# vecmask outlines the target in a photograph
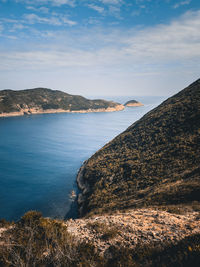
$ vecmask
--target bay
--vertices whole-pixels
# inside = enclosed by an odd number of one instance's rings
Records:
[[[116,101],[124,104],[127,100],[136,99],[145,104],[143,107],[129,108],[119,112],[75,114],[71,113],[31,115],[19,117],[0,118],[0,218],[4,218],[8,220],[17,220],[26,212],[30,210],[37,210],[42,212],[44,216],[55,218],[65,218],[70,209],[72,202],[70,198],[70,194],[72,190],[78,191],[76,184],[76,176],[81,164],[100,148],[124,130],[150,110],[162,102],[167,97],[154,97],[102,97],[100,98]],[[74,213],[76,217],[76,209]]]

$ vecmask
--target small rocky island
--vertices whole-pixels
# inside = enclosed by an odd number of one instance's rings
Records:
[[[19,91],[9,90],[4,90],[0,91],[0,117],[17,116],[27,115],[32,114],[55,113],[69,112],[74,113],[102,112],[106,112],[119,111],[124,109],[124,106],[118,103],[111,101],[101,100],[103,99],[90,100],[81,96],[77,95],[71,95],[67,93],[61,91],[44,88],[34,88],[36,89],[17,90]]]
[[[126,101],[125,106],[130,107],[135,107],[144,106],[142,103],[135,100],[131,100],[127,102]]]

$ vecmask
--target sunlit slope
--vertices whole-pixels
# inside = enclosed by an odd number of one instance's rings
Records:
[[[195,201],[200,201],[200,80],[197,81],[164,102],[156,108],[152,110],[92,156],[85,164],[82,168],[77,179],[82,189],[82,193],[79,197],[79,209],[82,216],[88,213],[98,213],[133,207],[139,207],[153,205],[189,204]]]

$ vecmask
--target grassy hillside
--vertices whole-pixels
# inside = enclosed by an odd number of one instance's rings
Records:
[[[128,129],[102,148],[87,161],[79,174],[78,179],[83,190],[83,194],[79,196],[79,203],[81,215],[105,212],[136,207],[178,205],[198,207],[200,199],[200,94],[200,80],[198,80],[174,96],[168,99],[155,109],[151,111],[138,121],[131,125]]]
[[[31,113],[30,109],[46,110],[51,109],[60,109],[74,111],[80,110],[97,109],[112,107],[116,107],[118,104],[114,102],[110,101],[100,100],[90,100],[85,98],[81,96],[73,95],[68,94],[60,91],[43,88],[35,88],[37,89],[19,90],[21,91],[6,90],[0,91],[0,113],[18,112],[22,110],[26,110],[26,113]]]

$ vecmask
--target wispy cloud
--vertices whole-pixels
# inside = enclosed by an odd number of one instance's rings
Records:
[[[47,13],[49,12],[49,8],[45,7],[37,7],[37,8],[33,6],[26,6],[26,9],[36,11],[36,12]]]
[[[61,84],[68,86],[70,81],[73,88],[80,88],[90,86],[91,90],[98,88],[103,88],[102,84],[107,82],[107,89],[113,84],[113,90],[122,86],[121,94],[128,85],[132,94],[133,86],[138,88],[135,82],[135,77],[145,82],[146,76],[158,75],[152,80],[156,85],[161,76],[168,78],[164,84],[168,87],[170,77],[171,85],[175,87],[172,76],[179,72],[179,80],[186,79],[184,73],[190,72],[189,77],[199,76],[200,48],[200,10],[190,11],[168,23],[158,25],[154,25],[156,17],[159,21],[170,20],[174,13],[170,11],[174,3],[174,8],[185,5],[189,5],[189,0],[159,1],[147,0],[135,0],[131,1],[119,0],[40,0],[12,0],[19,3],[20,12],[14,11],[4,18],[0,17],[0,34],[1,38],[0,47],[0,78],[2,86],[19,87],[26,82],[29,87],[42,81],[46,74],[45,86],[49,86]],[[146,10],[156,7],[146,19],[137,15],[143,12],[142,5],[146,6]],[[163,18],[159,11],[167,6],[169,9]],[[89,12],[86,7],[90,8],[99,13]],[[149,84],[146,80],[146,88],[149,89]],[[10,8],[6,4],[4,8]],[[13,41],[14,37],[19,39]],[[77,25],[76,27],[66,27]],[[170,75],[165,76],[166,72]]]
[[[52,0],[48,1],[50,3],[51,1],[53,5],[57,6],[66,5],[66,4],[72,7],[76,6],[75,5],[76,0],[75,2],[75,0]],[[41,0],[37,0],[39,1]]]
[[[125,1],[123,0],[99,0],[99,2],[101,2],[103,4],[107,7],[107,14],[108,14],[117,18],[117,19],[121,19],[121,9],[124,4],[125,6]]]
[[[175,4],[173,6],[174,9],[179,8],[181,6],[187,5],[191,3],[191,0],[184,0],[186,1],[182,1]]]
[[[26,29],[29,28],[25,25],[20,23],[15,23],[15,25],[14,23],[9,31],[12,32],[13,32]]]
[[[195,64],[200,61],[200,35],[199,31],[200,25],[200,11],[188,12],[179,19],[174,21],[167,25],[159,25],[155,27],[148,28],[141,30],[117,31],[108,33],[99,32],[95,30],[76,34],[73,37],[66,32],[54,32],[49,35],[48,46],[46,46],[47,41],[46,37],[42,48],[35,49],[33,46],[29,52],[21,52],[5,53],[0,55],[1,59],[1,69],[6,68],[31,68],[53,69],[63,67],[86,67],[90,68],[99,67],[106,67],[115,68],[119,66],[125,70],[132,69],[137,66],[152,64],[160,68],[161,65],[170,64],[176,65],[176,63],[188,64],[188,62]],[[51,41],[57,40],[56,45]],[[35,19],[35,16],[30,19]],[[36,19],[40,21],[41,18]]]
[[[72,26],[77,24],[76,22],[71,20],[66,17],[62,16],[56,17],[57,16],[47,17],[38,16],[37,14],[31,13],[33,14],[25,14],[24,17],[26,23],[31,24],[39,23],[42,24],[48,24],[58,26],[65,24]]]
[[[123,0],[98,0],[104,4],[113,5],[118,5],[123,3]]]
[[[153,28],[143,30],[137,34],[137,35],[127,39],[127,53],[132,55],[139,60],[142,59],[153,62],[157,61],[166,62],[178,60],[185,60],[191,58],[200,57],[200,35],[199,31],[200,25],[200,10],[195,12],[188,12],[184,15],[178,20],[175,20],[171,23],[167,25],[159,25]]]
[[[101,14],[102,14],[106,11],[105,10],[103,7],[96,5],[92,4],[88,4],[88,7],[96,11]]]
[[[118,6],[110,5],[109,8],[109,13],[119,19],[121,18],[120,15],[121,8]]]
[[[55,6],[70,5],[68,6],[74,7],[75,5],[76,0],[14,0],[17,2],[26,3],[28,5],[33,5],[37,4],[42,5],[47,4]]]

